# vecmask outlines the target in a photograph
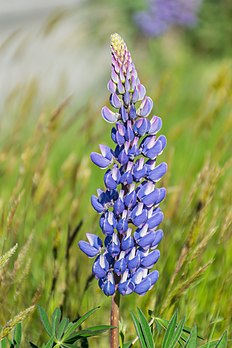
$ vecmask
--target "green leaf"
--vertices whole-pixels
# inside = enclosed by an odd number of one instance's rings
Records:
[[[54,336],[56,336],[59,323],[60,323],[61,316],[61,312],[60,308],[56,308],[53,313],[52,316],[52,331]]]
[[[151,327],[150,327],[144,314],[139,308],[137,308],[138,312],[139,320],[140,320],[140,324],[143,334],[144,337],[147,345],[147,347],[152,348],[154,347],[154,342],[151,330]]]
[[[47,343],[46,342],[45,348],[52,348],[53,346],[54,341],[54,337],[51,337]]]
[[[214,340],[216,341],[207,342],[207,343],[200,346],[200,348],[215,348],[218,342],[218,340]]]
[[[84,337],[89,337],[96,336],[110,329],[114,328],[114,326],[105,325],[102,325],[98,326],[90,327],[84,330],[81,330],[76,333],[74,333],[67,338],[64,342],[65,343],[73,343],[80,339]]]
[[[19,348],[20,346],[22,334],[22,327],[21,323],[18,323],[14,329],[13,336],[13,341],[15,341],[16,345],[15,344],[15,348]]]
[[[52,328],[48,319],[47,313],[46,312],[42,307],[38,305],[38,307],[37,305],[38,309],[40,317],[40,318],[45,329],[49,336],[52,336]]]
[[[66,340],[72,332],[78,328],[82,323],[98,309],[101,307],[98,307],[100,306],[96,307],[92,309],[86,313],[78,320],[76,321],[78,322],[73,323],[73,326],[69,327],[65,332],[64,336],[63,337],[64,340]]]
[[[132,341],[125,343],[123,343],[122,348],[130,348],[132,343]]]
[[[60,340],[67,327],[71,324],[73,323],[69,323],[69,319],[67,318],[63,318],[60,323],[59,328],[58,326],[57,336],[58,340]],[[64,340],[64,337],[63,338]]]
[[[185,348],[196,348],[197,346],[197,329],[196,324],[193,329],[191,331],[190,336],[185,346]]]
[[[5,338],[1,340],[0,343],[0,348],[7,348],[7,339]]]
[[[225,331],[222,336],[218,342],[216,346],[216,348],[226,348],[227,344],[227,331]]]
[[[182,319],[179,323],[175,330],[171,343],[171,347],[172,346],[174,347],[179,341],[181,337],[183,328],[184,327],[185,319]]]
[[[176,326],[177,318],[177,312],[176,310],[172,317],[167,328],[167,330],[164,336],[164,339],[162,344],[162,348],[171,348],[170,344],[171,344],[173,336],[174,336]]]
[[[142,348],[148,348],[145,342],[145,339],[144,339],[140,324],[138,320],[134,314],[135,313],[131,312],[132,319],[138,336],[140,343]]]

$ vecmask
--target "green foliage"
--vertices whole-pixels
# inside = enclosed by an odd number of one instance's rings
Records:
[[[113,326],[105,325],[100,325],[87,328],[83,330],[81,329],[77,330],[99,307],[94,308],[89,311],[80,318],[70,322],[68,318],[62,318],[61,310],[58,308],[55,309],[52,315],[52,319],[50,324],[48,316],[44,308],[38,306],[39,315],[44,328],[49,336],[49,340],[43,344],[42,348],[58,347],[65,348],[77,347],[77,342],[78,342],[89,337],[97,336],[109,330]],[[38,348],[34,343],[30,343],[31,347]]]
[[[195,325],[192,330],[185,326],[185,319],[182,319],[178,324],[177,319],[177,311],[175,311],[170,321],[165,320],[158,318],[153,317],[149,322],[145,317],[142,311],[138,307],[138,317],[131,313],[135,329],[138,336],[133,342],[125,343],[120,347],[124,348],[131,347],[135,344],[138,338],[141,348],[155,348],[154,335],[158,341],[159,336],[163,328],[165,332],[162,341],[162,348],[174,348],[180,346],[186,348],[209,348],[214,347],[227,348],[227,332],[225,332],[219,340],[215,341],[209,341],[203,345],[199,345],[198,340],[199,339],[203,340],[204,339],[197,335],[197,328]],[[151,329],[153,323],[155,324],[153,329]]]
[[[22,331],[22,327],[21,323],[18,323],[14,328],[13,332],[12,337],[11,339],[6,337],[0,340],[0,348],[20,348],[21,346]]]

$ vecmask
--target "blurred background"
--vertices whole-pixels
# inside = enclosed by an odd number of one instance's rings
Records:
[[[62,0],[38,1],[18,0],[0,1],[0,214],[0,256],[16,245],[9,260],[0,269],[0,325],[4,325],[10,318],[31,305],[39,303],[51,313],[56,306],[62,306],[65,315],[73,319],[96,305],[102,305],[94,324],[106,324],[111,299],[105,299],[91,275],[91,263],[77,248],[77,241],[85,237],[86,232],[100,233],[97,214],[91,208],[90,198],[103,183],[103,173],[90,162],[89,156],[92,151],[97,151],[99,142],[111,145],[110,128],[101,118],[100,108],[108,102],[107,82],[110,76],[110,33],[118,32],[126,41],[141,80],[155,104],[154,112],[163,118],[163,133],[168,137],[168,146],[161,158],[168,163],[169,171],[161,184],[167,187],[168,193],[163,208],[165,215],[163,226],[165,237],[160,247],[161,257],[157,267],[161,275],[156,287],[144,297],[132,295],[122,300],[122,326],[126,330],[128,339],[135,336],[129,312],[139,305],[144,311],[151,309],[159,316],[169,319],[174,308],[178,308],[181,316],[186,316],[189,326],[196,322],[203,337],[217,337],[226,329],[231,330],[232,294],[232,185],[231,181],[232,117],[232,2],[228,0]],[[34,312],[24,323],[24,340],[41,343],[44,337],[39,334],[38,313]],[[91,339],[90,347],[107,346],[107,336]]]

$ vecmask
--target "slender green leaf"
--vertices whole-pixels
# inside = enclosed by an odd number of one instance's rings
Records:
[[[7,348],[7,340],[8,339],[4,338],[0,341],[0,348]]]
[[[39,347],[31,342],[29,342],[30,346],[33,348],[39,348]]]
[[[105,325],[102,325],[98,326],[90,327],[84,330],[80,330],[76,333],[71,334],[65,341],[64,339],[64,343],[73,343],[80,339],[84,337],[89,337],[96,336],[105,332],[112,328],[114,328],[113,326]]]
[[[190,336],[185,346],[185,348],[196,348],[197,346],[197,329],[196,324],[193,329],[192,328]]]
[[[181,337],[183,328],[184,327],[185,319],[182,319],[179,323],[175,330],[170,346],[175,347],[175,346],[179,341]]]
[[[45,329],[49,336],[52,336],[52,328],[51,326],[46,312],[42,307],[38,305],[38,309],[40,317],[40,318]]]
[[[168,320],[156,317],[154,320],[156,325],[156,327],[158,331],[159,334],[162,328],[166,330],[168,330],[167,329],[169,322]],[[191,332],[191,329],[189,327],[185,326],[184,325],[180,339],[181,340],[184,342],[188,342],[187,341]],[[202,340],[203,340],[203,337],[199,335],[197,337]],[[180,340],[179,343],[181,342]]]
[[[167,328],[167,330],[164,336],[163,345],[162,343],[162,348],[171,348],[170,343],[171,345],[172,338],[174,335],[176,326],[177,318],[177,312],[176,310],[172,317]]]
[[[132,341],[125,343],[123,343],[122,348],[130,348],[132,343]]]
[[[222,336],[218,342],[216,346],[216,348],[225,348],[227,345],[227,331],[225,331]]]
[[[139,320],[140,320],[140,324],[146,343],[149,348],[153,348],[154,346],[154,342],[151,330],[151,327],[150,327],[144,314],[139,308],[137,308],[138,312]]]
[[[146,344],[142,331],[140,324],[138,320],[134,314],[135,313],[131,312],[132,319],[138,336],[140,343],[141,347],[144,348],[149,348]]]
[[[22,327],[21,323],[18,323],[14,329],[13,335],[13,339],[15,342],[16,343],[15,348],[19,348],[20,346],[22,334]]]
[[[207,342],[207,343],[200,346],[200,348],[215,348],[218,342],[218,340],[214,340],[216,341]]]
[[[52,348],[53,346],[54,341],[54,337],[51,337],[47,343],[46,342],[45,348]]]
[[[53,313],[52,316],[52,331],[54,336],[56,336],[58,330],[58,326],[60,322],[61,318],[61,312],[60,308],[56,308]]]
[[[96,307],[92,309],[83,315],[80,319],[75,322],[73,326],[68,328],[65,332],[64,336],[63,337],[64,340],[66,340],[72,332],[78,328],[82,323],[98,309],[101,307],[98,307],[100,306]]]
[[[73,344],[70,344],[62,343],[61,347],[64,348],[74,348]],[[76,346],[75,345],[75,347],[76,347]]]
[[[60,340],[67,327],[69,326],[69,319],[67,318],[63,318],[61,321],[57,331],[57,336],[58,340]],[[63,335],[63,339],[64,341],[64,337]]]

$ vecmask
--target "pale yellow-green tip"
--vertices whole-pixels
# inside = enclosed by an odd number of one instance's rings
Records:
[[[124,41],[120,35],[116,33],[115,33],[111,35],[111,45],[112,49],[118,53],[120,55],[124,53],[126,49],[126,45]]]

